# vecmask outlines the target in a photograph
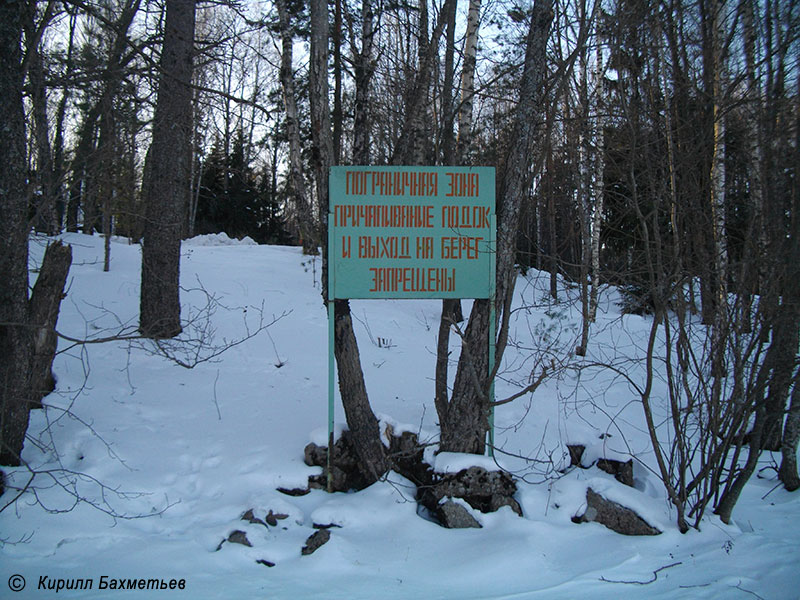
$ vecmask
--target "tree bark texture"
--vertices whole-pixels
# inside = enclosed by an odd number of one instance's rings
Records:
[[[334,352],[337,368],[340,392],[348,426],[360,464],[360,469],[366,480],[375,481],[387,471],[389,466],[384,446],[381,441],[378,421],[370,407],[348,300],[337,300],[334,304]],[[313,149],[316,185],[324,234],[323,239],[327,239],[328,191],[329,170],[334,160],[328,92],[329,88],[327,75],[329,30],[328,25],[328,8],[325,0],[314,0],[311,4],[311,43],[310,88]],[[323,296],[327,302],[328,275],[327,260],[327,246],[323,243],[323,276],[322,280]]]
[[[798,474],[797,456],[798,444],[800,440],[800,368],[795,375],[791,401],[784,428],[781,448],[782,460],[779,470],[779,477],[788,491],[794,491],[800,488],[800,478]]]
[[[526,42],[526,54],[520,90],[520,100],[516,110],[511,147],[503,169],[498,197],[497,216],[496,298],[499,307],[503,305],[508,294],[513,292],[515,269],[516,243],[521,205],[528,194],[532,176],[530,166],[540,140],[545,111],[546,46],[554,14],[551,0],[535,2]],[[483,453],[490,409],[487,392],[489,311],[488,301],[477,300],[474,304],[463,340],[453,392],[446,419],[441,422],[441,449],[445,451]]]
[[[276,0],[276,7],[278,12],[281,40],[281,60],[280,75],[283,93],[284,108],[286,112],[286,125],[289,144],[289,178],[291,182],[293,217],[299,232],[305,254],[316,254],[318,242],[314,229],[311,202],[306,188],[301,155],[300,127],[294,82],[293,61],[293,39],[286,0]]]
[[[441,126],[439,159],[443,165],[455,164],[455,156],[456,144],[454,126],[456,110],[453,101],[453,93],[455,74],[455,46],[456,6],[452,5],[448,14],[441,16],[446,20],[445,43],[444,70],[441,92],[440,127]]]
[[[193,43],[195,23],[195,0],[167,0],[164,43],[160,62],[161,72],[150,154],[151,172],[145,194],[146,212],[142,256],[142,278],[140,312],[140,330],[144,335],[154,338],[171,338],[181,333],[179,286],[179,271],[181,234],[191,187],[192,90],[191,86]]]
[[[363,474],[368,480],[375,481],[385,473],[389,467],[385,448],[380,438],[379,424],[371,408],[369,401],[360,360],[360,355],[353,327],[348,300],[337,300],[334,307],[335,317],[335,340],[334,347],[340,391],[347,422],[356,451],[360,459],[360,468]]]
[[[471,0],[469,10],[464,48],[465,59],[461,75],[460,101],[457,113],[459,127],[457,140],[452,127],[456,118],[450,92],[454,79],[455,30],[456,26],[456,5],[451,6],[449,13],[443,16],[447,21],[445,72],[444,87],[442,91],[443,119],[443,129],[442,156],[443,164],[463,165],[470,148],[474,86],[474,72],[476,64],[479,0]],[[459,299],[442,299],[442,308],[437,335],[437,351],[436,355],[434,403],[440,423],[446,419],[449,404],[448,381],[451,327],[464,319]]]
[[[31,88],[31,100],[33,116],[34,134],[36,145],[36,179],[39,188],[35,203],[34,226],[37,232],[52,235],[57,233],[55,199],[56,185],[52,149],[49,138],[49,126],[44,66],[41,54],[36,47],[29,49],[29,65],[28,77]]]
[[[461,96],[458,117],[457,155],[461,165],[466,159],[471,148],[473,112],[474,78],[476,65],[479,18],[481,0],[470,0],[468,11],[464,47],[464,64],[462,70],[460,89]]]
[[[22,93],[23,79],[20,48],[24,8],[23,3],[1,2],[0,8],[0,89],[0,180],[0,282],[0,396],[0,465],[19,465],[30,408],[27,385],[31,351],[30,330],[27,326],[28,274],[28,232],[26,180],[26,142]]]
[[[353,159],[355,165],[366,165],[370,164],[369,137],[369,104],[368,93],[371,80],[375,70],[375,64],[372,51],[374,34],[373,27],[374,15],[371,0],[363,0],[361,13],[362,21],[361,50],[357,52],[354,49],[353,65],[355,84],[355,97],[353,131]]]
[[[591,237],[591,267],[592,279],[589,303],[589,321],[594,322],[596,318],[600,280],[600,236],[603,219],[604,199],[604,179],[605,155],[604,150],[605,120],[601,114],[601,104],[604,94],[604,80],[605,72],[603,65],[602,47],[598,38],[597,42],[594,76],[595,90],[591,100],[591,108],[590,112],[593,116],[594,132],[593,154],[594,158],[594,182],[593,186],[594,206],[592,218]]]
[[[779,475],[787,490],[792,491],[800,488],[800,478],[798,474],[797,457],[798,442],[800,441],[800,364],[796,364],[793,382],[793,390],[784,428],[781,448],[782,458]],[[786,279],[790,304],[794,305],[795,329],[800,328],[800,287],[797,282],[800,277],[800,217],[796,209],[792,214],[790,234],[787,241],[791,249],[789,256],[789,273]],[[800,169],[800,95],[795,94],[795,133],[794,164]],[[790,201],[796,207],[800,205],[800,189],[795,184]],[[800,94],[800,74],[796,84],[797,93]]]
[[[45,253],[38,277],[34,285],[28,308],[28,322],[32,332],[33,349],[30,373],[30,383],[32,408],[41,407],[41,399],[55,388],[55,379],[51,370],[57,347],[56,325],[72,258],[71,246],[65,246],[58,241],[49,245]]]

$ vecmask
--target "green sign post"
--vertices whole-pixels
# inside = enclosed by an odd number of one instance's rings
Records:
[[[488,299],[490,303],[489,369],[494,365],[495,313],[495,169],[490,167],[406,167],[339,166],[331,168],[329,183],[328,248],[329,370],[329,448],[332,448],[335,368],[333,347],[334,339],[333,300],[338,299],[397,298],[463,298]],[[493,433],[490,428],[490,452],[493,445]]]

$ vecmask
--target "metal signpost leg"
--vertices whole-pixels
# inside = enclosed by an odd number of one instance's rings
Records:
[[[495,298],[493,294],[489,301],[489,323],[488,346],[488,368],[490,377],[494,368],[496,346],[495,342],[496,332],[496,313]],[[489,456],[494,458],[494,408],[493,404],[495,399],[494,386],[494,377],[489,383],[489,429],[488,433],[489,441]]]
[[[490,261],[489,278],[489,284],[490,288],[489,297],[489,328],[488,341],[488,369],[490,377],[494,370],[496,351],[496,256]],[[494,429],[494,425],[495,377],[489,383],[489,430],[488,434],[489,440],[489,456],[494,458],[494,446],[495,442]],[[491,235],[489,251],[496,253],[496,216],[492,213],[491,220],[490,235]]]
[[[328,441],[327,464],[327,489],[329,493],[333,492],[332,460],[334,449],[334,406],[335,384],[335,354],[334,350],[335,338],[335,287],[334,283],[335,271],[333,245],[334,234],[333,229],[334,219],[329,211],[328,216],[328,233],[327,266],[328,288],[327,298],[328,320]]]
[[[334,447],[334,405],[335,371],[334,344],[335,329],[334,316],[335,312],[334,307],[334,300],[329,297],[328,304],[328,396],[328,442],[327,465],[327,488],[329,493],[333,491],[332,459]],[[329,270],[329,278],[331,275],[331,270]]]

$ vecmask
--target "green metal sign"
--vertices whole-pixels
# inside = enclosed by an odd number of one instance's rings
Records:
[[[490,298],[494,286],[495,245],[495,171],[489,167],[341,167],[331,168],[329,195],[329,298]]]
[[[399,298],[441,298],[488,299],[490,310],[488,345],[490,372],[495,361],[495,169],[490,167],[407,167],[340,166],[331,168],[329,181],[328,248],[328,316],[329,320],[328,427],[329,448],[333,448],[335,367],[334,360],[334,299]],[[493,450],[493,417],[490,415],[489,450]],[[328,486],[331,491],[331,457],[333,452],[328,452]],[[490,386],[490,400],[494,398],[493,382]]]

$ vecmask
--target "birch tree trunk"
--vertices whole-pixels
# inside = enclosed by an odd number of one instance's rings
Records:
[[[458,114],[458,123],[457,156],[458,164],[463,164],[471,148],[471,143],[473,115],[474,80],[476,64],[479,23],[479,14],[482,0],[470,0],[468,10],[464,46],[464,62],[461,75],[460,92],[460,104]]]
[[[356,165],[370,165],[369,111],[368,92],[375,66],[373,59],[373,23],[374,15],[371,0],[363,0],[361,12],[362,25],[361,34],[361,48],[358,52],[354,50],[353,64],[355,83],[355,96],[353,132],[353,160]]]
[[[286,125],[289,144],[289,175],[292,193],[291,199],[292,215],[300,234],[304,254],[317,254],[318,240],[315,230],[312,206],[303,173],[301,154],[300,129],[294,82],[293,63],[293,39],[286,0],[276,0],[276,7],[278,12],[282,47],[280,75],[283,92],[284,107],[286,112]]]
[[[604,91],[604,74],[602,46],[598,35],[596,41],[596,54],[594,70],[594,91],[590,113],[593,117],[594,131],[593,155],[594,159],[593,190],[594,204],[592,218],[591,235],[592,279],[589,303],[589,320],[593,323],[596,319],[600,281],[600,237],[604,204],[604,179],[605,155],[604,150],[605,120],[602,114]]]
[[[56,224],[58,232],[62,231],[66,209],[65,185],[66,173],[64,150],[64,134],[67,106],[72,91],[70,87],[65,87],[61,96],[56,113],[53,149],[54,179],[56,198]],[[64,78],[69,80],[74,69],[74,62],[73,58],[76,23],[76,15],[72,13],[70,19],[65,70]]]
[[[714,308],[712,325],[711,353],[712,385],[713,402],[717,407],[722,401],[722,388],[725,368],[726,330],[729,321],[728,314],[728,271],[725,208],[725,127],[723,105],[723,85],[725,57],[723,53],[725,37],[724,12],[724,1],[714,0],[711,5],[712,83],[713,123],[713,148],[710,178],[710,196],[713,248],[713,288],[715,292],[713,300]]]
[[[579,52],[579,70],[578,95],[580,106],[578,120],[580,130],[578,142],[579,182],[576,203],[579,207],[579,212],[581,227],[581,245],[580,288],[582,321],[581,342],[574,352],[579,356],[585,356],[588,344],[590,324],[590,291],[589,272],[592,261],[592,224],[590,200],[592,192],[592,182],[590,166],[591,150],[591,121],[588,78],[588,48],[584,45]],[[581,2],[580,7],[582,28],[586,26],[585,2]]]

